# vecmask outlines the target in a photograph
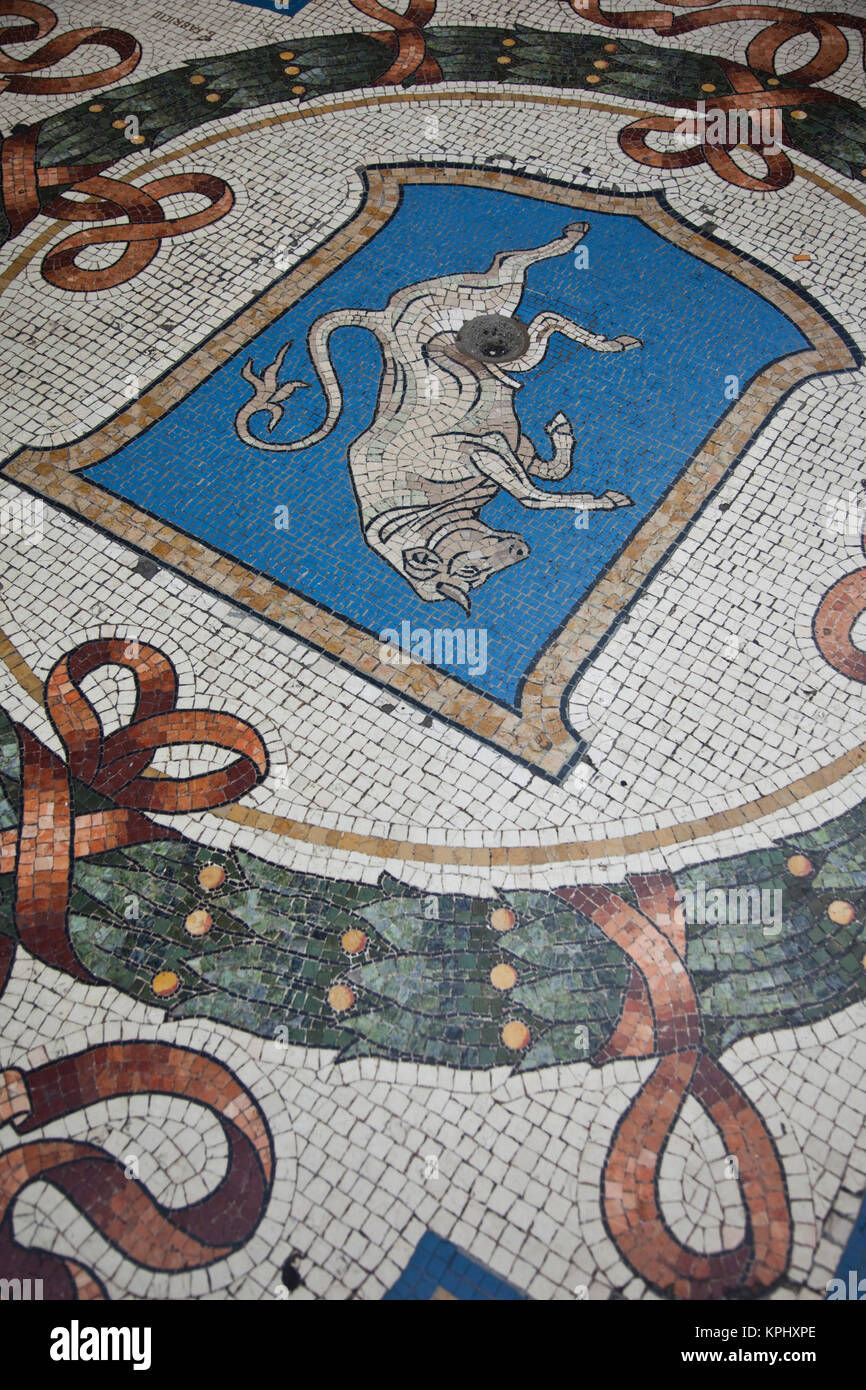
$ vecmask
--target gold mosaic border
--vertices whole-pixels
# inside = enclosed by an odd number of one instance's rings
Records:
[[[310,256],[117,417],[81,441],[59,449],[24,449],[3,469],[8,476],[201,583],[203,572],[210,587],[306,640],[365,675],[553,778],[560,776],[581,746],[563,719],[564,691],[585,660],[601,641],[777,403],[797,383],[815,374],[857,365],[846,344],[812,305],[766,272],[678,221],[661,206],[656,193],[628,197],[588,192],[504,172],[453,167],[444,170],[410,164],[368,170],[366,197],[358,213]],[[515,713],[444,673],[418,663],[402,669],[381,664],[379,639],[238,561],[228,557],[77,476],[81,470],[111,455],[169,410],[376,234],[396,211],[404,184],[447,182],[489,187],[589,211],[635,216],[660,235],[779,304],[814,346],[768,367],[733,406],[699,452],[547,647],[524,682],[520,712]]]

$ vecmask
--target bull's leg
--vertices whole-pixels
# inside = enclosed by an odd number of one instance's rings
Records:
[[[530,266],[541,260],[558,256],[573,248],[585,237],[589,229],[589,224],[584,222],[575,222],[567,225],[560,236],[541,246],[512,251],[504,251],[496,254],[486,275],[495,283],[505,284],[523,281]]]
[[[461,439],[470,449],[472,462],[479,471],[527,508],[540,510],[555,509],[591,510],[602,509],[606,510],[633,504],[632,500],[622,493],[609,491],[599,496],[589,493],[560,494],[544,492],[533,485],[523,463],[502,434],[490,433],[478,436],[466,435]]]
[[[540,247],[496,253],[487,272],[467,274],[461,277],[460,288],[483,292],[485,313],[514,314],[522,296],[527,272],[532,265],[542,260],[559,256],[573,249],[583,238],[589,229],[588,223],[573,223],[566,227],[561,236]]]
[[[563,480],[572,470],[575,438],[571,423],[562,412],[558,412],[544,428],[550,437],[553,449],[552,458],[544,459],[537,454],[531,441],[525,436],[521,435],[516,451],[527,473],[531,476],[546,480]]]
[[[595,333],[574,323],[562,315],[553,311],[545,311],[536,316],[528,325],[529,337],[529,346],[523,356],[507,363],[509,372],[528,370],[538,365],[545,355],[550,338],[558,333],[594,351],[606,353],[624,351],[642,347],[641,340],[626,334],[612,339]]]

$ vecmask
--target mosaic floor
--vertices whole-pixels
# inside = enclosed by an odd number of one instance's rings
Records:
[[[864,0],[829,14],[752,3],[508,0],[413,0],[404,14],[371,0],[5,0],[0,37],[0,543],[0,1291],[21,1300],[816,1300],[866,1298],[866,474],[866,112]]]

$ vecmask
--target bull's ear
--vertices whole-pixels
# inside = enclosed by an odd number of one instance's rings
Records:
[[[442,561],[440,556],[434,551],[427,547],[419,546],[403,551],[402,560],[404,572],[409,578],[419,580],[428,579],[438,574],[441,570]]]

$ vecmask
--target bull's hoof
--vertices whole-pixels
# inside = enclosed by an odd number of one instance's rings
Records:
[[[565,435],[570,439],[574,439],[574,434],[573,427],[569,419],[560,410],[544,427],[545,431],[550,435],[557,433]]]
[[[566,235],[576,238],[581,238],[587,234],[589,230],[589,224],[585,222],[576,222],[567,225],[564,230]]]
[[[618,491],[608,490],[602,496],[610,509],[633,505],[633,499]]]
[[[621,335],[612,340],[620,344],[622,349],[626,351],[641,348],[644,344],[639,338],[629,335]]]

